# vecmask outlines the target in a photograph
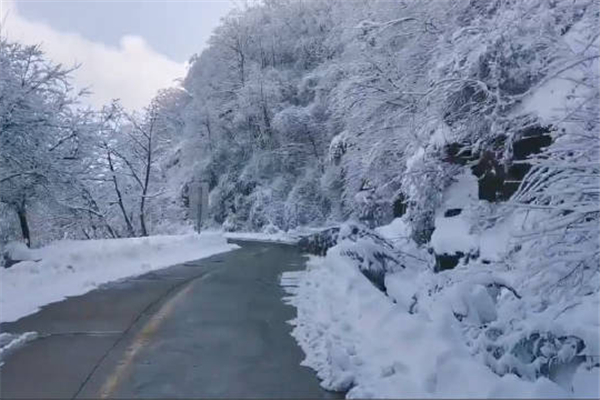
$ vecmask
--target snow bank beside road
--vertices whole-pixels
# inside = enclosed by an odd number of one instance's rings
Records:
[[[0,368],[3,364],[3,361],[8,355],[24,345],[28,342],[36,339],[38,336],[37,332],[28,332],[20,334],[4,333],[0,333]]]
[[[496,300],[490,297],[485,278],[504,283],[500,276],[482,277],[465,268],[438,274],[419,266],[418,258],[408,257],[405,268],[385,275],[388,297],[367,280],[358,267],[340,253],[342,247],[337,246],[330,249],[325,257],[311,257],[306,271],[284,273],[281,283],[289,294],[286,301],[297,308],[297,317],[293,322],[293,335],[307,356],[302,364],[316,370],[324,389],[347,391],[347,398],[429,398],[433,397],[458,398],[597,398],[599,392],[597,368],[567,363],[560,373],[565,374],[566,382],[554,375],[554,382],[540,374],[524,375],[526,365],[520,370],[519,352],[515,348],[538,331],[543,338],[538,342],[550,361],[551,368],[560,367],[561,360],[574,358],[564,353],[569,346],[562,346],[556,358],[552,353],[551,339],[544,342],[544,332],[555,332],[562,337],[573,338],[576,333],[586,341],[588,354],[597,354],[593,332],[597,332],[597,300],[576,312],[564,312],[559,316],[571,319],[565,322],[549,316],[555,314],[551,308],[543,313],[528,305],[529,298],[518,299],[509,291],[503,291]],[[515,368],[503,373],[490,361],[486,345],[507,346],[506,357],[497,360]],[[457,307],[466,301],[465,317],[457,318]],[[495,329],[499,335],[494,343],[490,335]],[[389,234],[403,230],[400,223]],[[519,311],[520,321],[511,320]]]
[[[228,244],[222,235],[215,233],[204,233],[178,236],[156,236],[140,238],[93,240],[80,241],[66,240],[56,242],[42,248],[29,250],[27,259],[40,261],[24,261],[14,265],[8,269],[0,269],[0,321],[13,321],[38,310],[41,306],[61,300],[68,296],[80,295],[96,288],[103,283],[141,274],[183,262],[202,258],[234,249],[239,246]]]

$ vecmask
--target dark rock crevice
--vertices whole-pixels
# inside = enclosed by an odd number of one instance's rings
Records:
[[[523,180],[532,167],[527,161],[532,156],[538,154],[553,143],[552,126],[531,125],[522,129],[515,134],[511,140],[507,140],[507,136],[501,134],[485,149],[474,153],[469,144],[456,142],[446,145],[444,149],[444,161],[453,164],[464,166],[470,166],[472,172],[478,179],[478,196],[480,200],[486,200],[490,202],[508,201],[518,189]],[[504,154],[510,154],[506,158]]]

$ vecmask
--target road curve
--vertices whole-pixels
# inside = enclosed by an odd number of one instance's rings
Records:
[[[295,311],[280,300],[284,294],[278,283],[281,272],[304,268],[304,259],[295,247],[281,244],[253,242],[239,242],[242,248],[231,252],[149,273],[145,275],[106,285],[95,291],[44,307],[40,312],[15,322],[0,324],[1,332],[38,331],[40,337],[9,356],[0,370],[0,398],[175,398],[339,398],[343,395],[322,390],[312,370],[298,365],[304,355],[289,334],[291,327],[286,322],[294,317]]]

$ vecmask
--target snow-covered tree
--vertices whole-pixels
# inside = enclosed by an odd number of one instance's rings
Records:
[[[22,237],[26,243],[30,244],[35,234],[31,225],[32,214],[29,210],[39,204],[64,210],[62,199],[69,197],[71,177],[77,171],[80,152],[79,136],[81,125],[81,114],[74,110],[78,94],[73,93],[69,82],[71,70],[47,60],[39,46],[18,44],[0,37],[0,182],[1,186],[0,201],[17,215]]]

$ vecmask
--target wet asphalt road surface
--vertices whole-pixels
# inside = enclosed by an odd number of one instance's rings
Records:
[[[104,286],[89,293],[46,306],[39,312],[12,323],[0,324],[1,332],[17,332],[37,331],[41,336],[9,355],[0,369],[0,397],[5,398],[265,398],[340,398],[344,395],[322,390],[313,371],[299,365],[304,356],[290,334],[291,326],[285,322],[295,317],[295,310],[281,301],[284,294],[278,283],[281,272],[304,268],[304,258],[293,245],[253,242],[238,242],[243,248],[201,260],[175,266]]]

